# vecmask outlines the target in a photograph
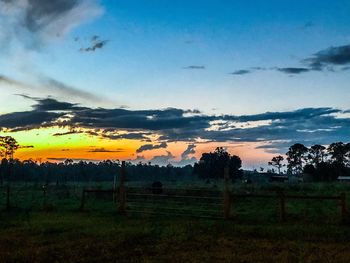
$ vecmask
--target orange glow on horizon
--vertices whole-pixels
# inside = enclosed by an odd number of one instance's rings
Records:
[[[54,136],[54,134],[68,132],[69,128],[61,128],[56,127],[26,131],[21,131],[13,133],[7,133],[1,132],[0,135],[6,135],[13,136],[23,148],[21,148],[16,152],[15,157],[21,160],[31,159],[35,160],[57,162],[67,159],[88,160],[100,161],[105,160],[134,160],[141,157],[146,161],[150,160],[155,156],[167,155],[169,151],[175,157],[170,161],[177,162],[181,161],[181,155],[186,149],[189,143],[183,142],[171,142],[166,149],[158,149],[150,150],[139,153],[135,152],[139,147],[150,142],[123,139],[113,140],[83,133],[65,135],[63,136]],[[195,156],[198,160],[203,153],[214,151],[216,147],[224,147],[232,154],[240,156],[244,166],[254,167],[254,165],[265,164],[275,155],[255,148],[262,144],[254,143],[200,142],[196,144],[196,153],[188,156],[190,158]]]

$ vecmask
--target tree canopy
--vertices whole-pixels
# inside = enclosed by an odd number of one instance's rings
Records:
[[[209,179],[216,179],[223,178],[224,172],[224,168],[227,167],[229,168],[230,178],[233,179],[239,178],[242,176],[242,172],[241,168],[242,164],[240,157],[233,155],[229,154],[223,147],[217,147],[214,152],[207,153],[203,153],[201,158],[200,158],[199,162],[194,165],[194,173],[198,175],[200,178]]]

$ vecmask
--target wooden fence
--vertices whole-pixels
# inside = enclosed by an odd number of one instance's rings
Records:
[[[86,195],[90,193],[109,193],[112,195],[118,195],[117,201],[119,213],[126,214],[127,212],[148,213],[158,214],[157,212],[143,211],[137,209],[146,206],[144,205],[135,206],[135,198],[137,198],[139,202],[144,204],[151,200],[156,200],[167,205],[172,200],[181,200],[182,203],[191,203],[191,201],[196,200],[201,202],[201,204],[216,206],[218,210],[221,209],[223,215],[203,215],[204,212],[214,212],[214,210],[195,210],[198,212],[202,212],[202,214],[196,217],[219,218],[230,219],[234,217],[235,200],[244,199],[269,199],[278,200],[278,205],[277,209],[279,214],[279,218],[281,222],[287,221],[287,213],[286,204],[288,200],[316,200],[314,201],[331,200],[338,201],[340,205],[340,212],[342,221],[345,222],[347,217],[346,195],[343,193],[338,196],[319,196],[297,195],[287,195],[282,192],[276,192],[276,194],[234,194],[225,191],[222,193],[223,197],[195,195],[191,194],[191,195],[186,194],[182,195],[176,194],[157,194],[145,193],[146,188],[125,188],[125,193],[123,198],[120,197],[120,193],[118,190],[108,189],[83,189],[80,209],[83,210],[85,207],[86,199]],[[184,213],[180,213],[181,211],[185,212],[189,209],[177,208],[167,208],[167,210],[173,210],[172,213],[174,216],[181,215],[187,215]],[[175,189],[178,191],[196,191],[196,189]],[[201,192],[199,188],[197,192]],[[127,191],[132,190],[130,193]]]
[[[346,193],[342,193],[338,196],[319,196],[297,195],[287,195],[282,192],[278,192],[275,194],[269,194],[271,195],[263,194],[230,194],[230,198],[228,207],[233,207],[234,201],[236,199],[251,199],[255,198],[262,199],[275,199],[279,200],[279,217],[282,222],[286,221],[286,204],[287,200],[291,200],[295,199],[302,200],[316,200],[320,201],[325,200],[330,200],[339,201],[340,207],[340,211],[342,222],[345,222],[347,218]],[[230,218],[232,214],[230,213],[226,218]]]
[[[340,208],[340,214],[343,222],[349,221],[347,211],[346,194],[342,193],[336,196],[318,196],[287,194],[282,191],[268,194],[240,194],[232,192],[230,188],[229,170],[225,168],[224,179],[224,187],[222,191],[205,189],[187,189],[151,188],[145,188],[127,187],[125,184],[126,179],[125,162],[122,162],[121,173],[119,184],[115,178],[112,189],[83,189],[81,196],[79,192],[75,199],[79,202],[80,197],[80,210],[86,209],[87,196],[91,194],[106,194],[111,196],[111,200],[116,204],[120,214],[133,213],[167,214],[174,216],[189,216],[211,218],[219,218],[228,219],[235,218],[235,210],[237,208],[236,200],[266,199],[275,200],[277,204],[276,208],[278,218],[283,222],[287,220],[287,202],[291,200],[309,200],[314,201],[331,200],[335,201]],[[14,202],[20,193],[9,185],[3,188],[1,202],[6,210],[10,210],[16,203]],[[44,186],[37,190],[43,192],[38,194],[38,199],[40,204],[43,208],[47,207],[47,199],[49,195],[48,189]],[[29,207],[34,206],[31,203]]]
[[[340,205],[340,211],[342,222],[347,220],[346,194],[343,193],[338,196],[320,196],[298,195],[288,195],[281,191],[271,194],[237,194],[231,193],[229,186],[229,172],[228,168],[225,169],[224,178],[224,191],[212,191],[200,189],[173,189],[173,192],[169,191],[164,193],[152,193],[152,189],[142,188],[129,188],[125,186],[125,163],[123,163],[119,186],[112,189],[103,190],[95,189],[84,189],[82,195],[81,204],[80,208],[84,209],[85,206],[86,194],[91,193],[110,193],[114,195],[113,200],[117,201],[118,205],[118,211],[123,214],[129,212],[152,213],[158,214],[157,212],[137,210],[141,207],[132,205],[135,198],[144,204],[149,200],[157,200],[161,203],[165,203],[171,200],[180,200],[184,203],[199,199],[202,204],[213,205],[219,213],[215,216],[203,213],[215,211],[213,210],[199,210],[202,214],[196,217],[218,218],[229,219],[233,218],[234,206],[235,200],[242,199],[273,199],[278,201],[279,220],[283,222],[287,220],[286,202],[289,200],[316,200],[314,201],[331,200],[338,201]],[[187,209],[180,207],[168,208],[166,209],[172,211],[165,214],[171,214],[175,216],[180,215],[186,215]],[[186,213],[180,213],[181,211]]]

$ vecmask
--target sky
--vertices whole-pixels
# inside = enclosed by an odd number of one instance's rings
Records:
[[[49,161],[59,161],[69,158],[76,160],[90,160],[117,159],[179,165],[191,164],[198,160],[203,152],[212,151],[219,146],[242,158],[244,168],[264,167],[272,156],[285,153],[290,145],[297,142],[310,146],[314,144],[326,145],[336,141],[350,141],[350,1],[258,1],[188,1],[52,0],[0,0],[0,136],[12,135],[22,146],[16,153],[16,158]]]

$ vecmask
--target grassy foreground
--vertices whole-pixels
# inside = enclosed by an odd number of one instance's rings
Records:
[[[255,199],[251,200],[234,200],[233,207],[234,219],[230,221],[172,216],[153,216],[145,214],[132,214],[131,209],[126,217],[118,214],[110,196],[98,198],[93,196],[87,198],[86,211],[79,211],[81,192],[81,188],[69,189],[70,194],[53,187],[44,199],[42,192],[33,186],[12,185],[13,191],[11,196],[12,210],[8,212],[3,211],[5,200],[5,192],[1,191],[0,206],[0,262],[165,262],[346,262],[350,262],[350,224],[341,224],[337,201],[298,201],[289,200],[287,204],[287,222],[281,223],[278,219],[278,200]],[[300,185],[285,185],[247,186],[235,187],[234,192],[272,193],[281,186],[286,193],[294,194],[325,195],[337,195],[341,192],[346,192],[350,204],[350,186],[339,184],[304,184]],[[159,205],[166,208],[174,209],[174,203],[165,201],[157,202],[142,201],[138,203],[145,206],[151,205],[155,208]],[[203,203],[185,203],[180,205],[191,210],[198,209]],[[222,208],[217,204],[216,211],[222,216]],[[42,209],[46,201],[49,209]]]
[[[345,226],[325,224],[297,224],[293,223],[249,224],[238,223],[234,221],[212,220],[180,218],[160,218],[140,216],[125,217],[119,216],[114,212],[72,212],[35,212],[28,218],[24,214],[13,212],[0,214],[0,262],[139,262],[291,262],[349,262],[350,256],[350,228]]]

